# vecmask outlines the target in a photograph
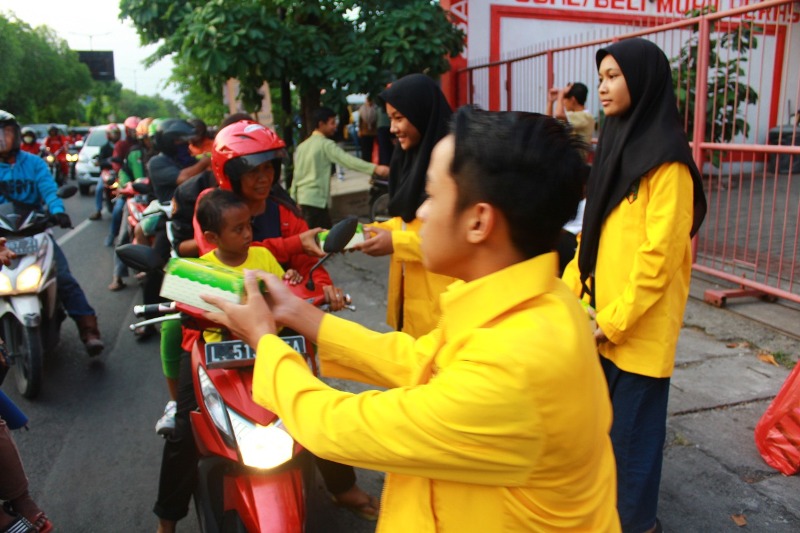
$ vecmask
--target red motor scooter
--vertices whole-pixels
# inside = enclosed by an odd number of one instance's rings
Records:
[[[251,397],[255,351],[240,340],[205,343],[201,334],[192,349],[191,360],[198,410],[189,413],[199,455],[197,484],[194,496],[199,521],[203,532],[232,531],[289,533],[305,531],[306,519],[306,487],[314,473],[311,457],[287,432],[277,415],[256,404]],[[166,320],[181,319],[199,330],[217,325],[203,322],[201,309],[183,304],[173,303],[134,307],[137,316],[159,313],[174,313],[133,324],[133,328]],[[326,255],[312,268],[312,272],[334,253],[343,251],[356,231],[357,219],[351,218],[338,223],[328,235],[323,246]],[[116,252],[127,266],[143,271],[152,270],[158,263],[150,248],[134,245],[118,247]],[[312,371],[317,372],[313,345],[309,340],[285,329],[280,335],[296,351],[304,355]],[[309,271],[307,283],[291,287],[297,295],[322,308],[326,306],[321,291],[314,285]]]

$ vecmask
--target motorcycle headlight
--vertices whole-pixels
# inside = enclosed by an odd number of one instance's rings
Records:
[[[13,287],[9,278],[6,274],[0,272],[0,294],[9,293],[13,291]]]
[[[288,461],[293,457],[294,439],[288,434],[279,419],[267,426],[258,425],[240,415],[229,408],[228,413],[242,460],[245,465],[253,468],[266,469],[274,468]]]
[[[17,291],[29,291],[38,288],[42,273],[39,265],[33,264],[23,270],[16,279]]]
[[[50,154],[46,156],[46,160],[48,163],[52,163],[55,161],[55,157],[51,154]]]
[[[201,367],[198,367],[198,378],[205,407],[211,418],[214,424],[223,436],[228,444],[232,446],[236,443],[227,415],[227,409],[222,399],[205,370]]]
[[[69,154],[69,152],[66,157],[67,161],[70,162],[76,162],[78,159],[78,155],[77,153],[73,154]]]

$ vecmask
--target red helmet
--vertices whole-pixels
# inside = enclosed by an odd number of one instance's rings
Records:
[[[250,121],[240,121],[229,125],[218,132],[215,138],[212,153],[212,169],[220,188],[239,192],[239,184],[242,175],[267,161],[273,161],[276,178],[280,173],[281,159],[287,156],[284,142],[271,130],[257,123]]]

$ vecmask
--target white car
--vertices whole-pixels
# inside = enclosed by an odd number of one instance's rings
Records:
[[[100,173],[100,169],[94,157],[99,153],[101,147],[108,142],[106,134],[108,125],[93,126],[83,141],[83,146],[78,155],[78,160],[76,164],[76,175],[81,195],[89,195],[91,187],[99,183]],[[121,139],[125,139],[125,129],[123,124],[116,124],[120,131],[121,135]]]

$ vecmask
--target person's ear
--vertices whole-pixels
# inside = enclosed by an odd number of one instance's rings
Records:
[[[484,202],[480,202],[468,208],[469,212],[466,221],[466,236],[467,242],[474,244],[478,244],[486,241],[495,229],[497,213],[495,208],[491,205]]]
[[[219,242],[219,237],[217,233],[212,231],[203,231],[203,235],[207,242],[216,246],[218,246]]]

